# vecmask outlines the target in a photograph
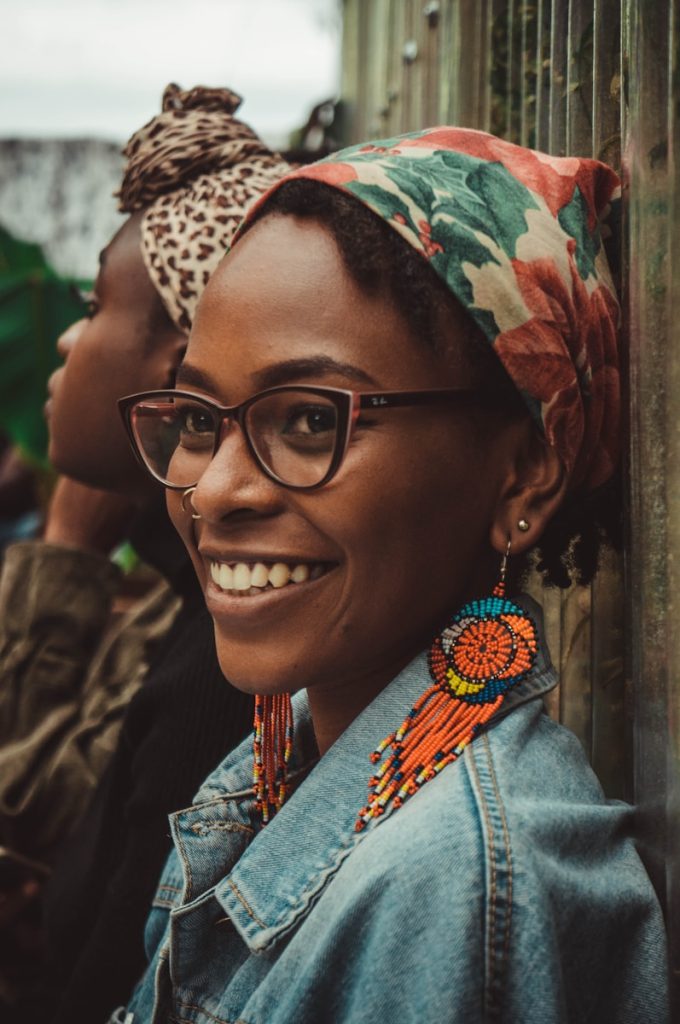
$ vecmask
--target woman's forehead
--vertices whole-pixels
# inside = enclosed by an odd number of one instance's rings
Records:
[[[321,339],[346,335],[347,319],[358,306],[365,316],[362,325],[368,335],[374,332],[381,315],[397,322],[386,296],[365,296],[348,272],[334,240],[326,228],[315,222],[303,222],[291,216],[272,216],[255,225],[223,261],[208,285],[197,315],[194,334],[202,334],[208,323],[211,329],[221,326],[250,336],[258,330],[275,339],[293,329],[296,337]],[[353,334],[359,325],[353,322]]]
[[[103,285],[107,287],[137,291],[137,285],[143,284],[144,292],[153,296],[154,291],[142,256],[140,226],[141,215],[132,215],[122,226],[99,255],[99,271],[97,277],[97,286]]]
[[[238,369],[258,377],[269,367],[288,362],[318,367],[318,379],[354,387],[360,378],[375,380],[385,387],[411,387],[414,382],[447,369],[451,360],[414,340],[410,326],[385,290],[372,294],[361,289],[349,272],[332,237],[324,226],[287,216],[273,216],[255,225],[221,264],[207,288],[198,311],[187,354],[188,362],[225,379]],[[353,368],[343,375],[337,366]]]
[[[310,301],[316,287],[331,275],[337,290],[354,283],[345,265],[337,245],[330,231],[320,222],[285,214],[272,214],[257,222],[239,241],[222,261],[209,286],[213,291],[213,284],[220,282],[225,288],[233,288],[235,279],[248,287],[266,293],[282,285],[293,300],[300,296]]]

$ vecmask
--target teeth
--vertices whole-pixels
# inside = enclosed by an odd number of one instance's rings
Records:
[[[263,563],[258,563],[251,569],[251,585],[257,588],[261,588],[267,585],[269,578],[269,571]]]
[[[269,581],[275,589],[283,588],[290,580],[290,569],[285,563],[277,563],[269,570]]]
[[[250,589],[251,585],[251,572],[249,567],[243,563],[239,563],[234,567],[233,574],[233,588],[239,591],[245,591]]]
[[[317,579],[326,571],[324,565],[318,563],[312,566],[304,563],[296,564],[292,567],[285,563],[280,562],[269,566],[261,562],[251,565],[242,562],[231,565],[224,563],[210,562],[210,578],[222,590],[232,595],[243,595],[254,596],[269,588],[280,589],[291,583],[297,584]]]

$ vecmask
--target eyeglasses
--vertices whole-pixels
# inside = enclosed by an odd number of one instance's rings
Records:
[[[194,394],[182,391],[155,391],[132,395],[119,400],[118,405],[136,455],[148,472],[168,488],[180,490],[195,486],[215,455],[232,423],[238,423],[255,463],[269,478],[286,487],[298,490],[312,490],[327,484],[337,472],[345,456],[352,434],[362,410],[382,411],[393,408],[450,403],[456,398],[480,393],[471,388],[454,388],[406,391],[356,392],[349,390],[301,385],[277,387],[257,393],[237,406],[224,406]]]

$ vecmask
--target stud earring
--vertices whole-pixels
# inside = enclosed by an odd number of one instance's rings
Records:
[[[508,690],[526,677],[534,665],[538,649],[538,636],[534,622],[522,607],[505,597],[505,581],[511,544],[510,540],[501,562],[499,580],[489,597],[467,603],[450,621],[432,643],[427,663],[434,684],[422,694],[398,729],[383,740],[370,756],[371,763],[380,765],[369,780],[368,802],[359,813],[354,829],[361,831],[370,820],[383,814],[390,803],[396,808],[447,765],[455,761],[500,707]]]
[[[188,488],[183,492],[181,500],[181,508],[186,513],[191,512],[191,518],[197,520],[201,518],[201,515],[196,513],[193,504],[191,500],[191,496],[196,489],[194,485],[193,487]],[[189,507],[187,507],[187,498],[188,502]]]
[[[525,533],[529,531],[530,527],[530,523],[525,519],[521,517],[517,524],[519,530]]]

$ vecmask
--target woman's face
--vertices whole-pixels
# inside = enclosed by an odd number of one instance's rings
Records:
[[[50,434],[49,456],[56,468],[86,484],[130,494],[149,491],[149,484],[131,451],[117,407],[117,399],[135,391],[172,386],[175,368],[187,339],[160,312],[159,298],[144,264],[141,250],[140,213],[127,220],[102,254],[100,268],[94,287],[90,316],[70,326],[56,344],[65,363],[51,377],[48,385],[49,397],[46,409]]]
[[[229,430],[191,498],[199,520],[181,509],[181,493],[168,492],[170,514],[190,552],[214,620],[218,656],[225,675],[241,689],[261,693],[342,686],[349,699],[353,687],[366,703],[428,642],[443,619],[489,580],[479,581],[480,563],[488,567],[489,535],[507,470],[509,441],[476,437],[468,407],[453,405],[368,412],[360,418],[342,467],[330,483],[316,492],[295,492],[270,481],[252,462],[238,428]],[[361,390],[437,388],[470,384],[461,360],[436,354],[413,339],[408,326],[384,294],[365,295],[350,276],[330,234],[318,224],[275,215],[256,224],[221,264],[204,294],[184,362],[178,373],[178,386],[233,406],[268,386],[305,383]],[[235,595],[220,587],[221,566],[280,564],[310,578]]]

